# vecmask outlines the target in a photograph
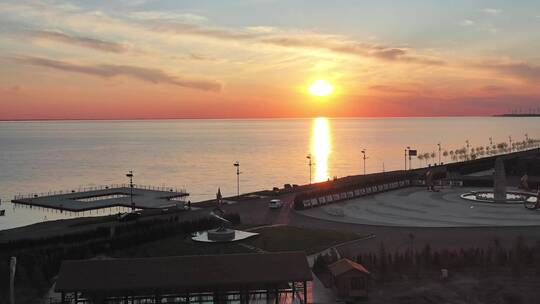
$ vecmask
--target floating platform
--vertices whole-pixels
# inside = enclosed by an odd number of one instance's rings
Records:
[[[16,196],[12,201],[13,204],[17,204],[47,208],[68,211],[77,212],[116,207],[132,207],[130,199],[131,188],[127,186],[112,187],[106,186],[91,188],[91,190],[75,191],[76,190],[49,194],[33,194],[22,196]],[[189,195],[186,191],[168,187],[163,187],[141,186],[136,185],[133,189],[133,206],[138,209],[159,209],[184,204],[185,198]]]

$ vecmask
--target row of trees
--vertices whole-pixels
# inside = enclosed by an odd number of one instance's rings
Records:
[[[495,144],[491,143],[485,146],[469,147],[463,147],[453,150],[447,150],[441,151],[441,156],[447,163],[449,158],[453,162],[459,161],[472,160],[483,157],[487,157],[506,153],[522,151],[540,147],[540,139],[527,138],[525,141],[512,142],[511,146],[506,142],[501,142]],[[431,162],[438,163],[438,152],[433,151],[431,152],[419,152],[417,157],[421,162],[424,161],[426,165]]]
[[[473,271],[478,274],[505,271],[509,271],[517,276],[526,272],[540,275],[540,241],[531,246],[526,244],[522,237],[518,237],[511,248],[504,248],[496,238],[492,245],[487,248],[474,248],[454,250],[434,250],[428,245],[419,251],[406,250],[389,253],[382,242],[377,253],[367,252],[356,256],[355,260],[365,266],[372,274],[376,280],[383,281],[395,280],[404,276],[421,278],[435,273],[440,274],[440,269],[448,269],[451,274],[456,271]],[[338,259],[334,253],[316,256],[313,268],[315,273],[327,272],[327,266]]]

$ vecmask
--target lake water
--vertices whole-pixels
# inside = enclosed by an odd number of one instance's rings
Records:
[[[232,165],[236,161],[240,162],[240,191],[245,192],[271,188],[285,183],[304,184],[309,182],[310,170],[306,156],[312,154],[312,177],[314,181],[363,173],[362,149],[366,150],[366,173],[400,169],[404,168],[404,148],[408,146],[421,152],[438,152],[437,143],[441,142],[442,150],[453,150],[464,147],[468,139],[471,147],[488,145],[491,136],[493,143],[509,141],[509,135],[515,141],[524,140],[526,132],[530,138],[540,138],[540,124],[538,118],[469,117],[465,118],[429,118],[325,119],[200,120],[86,121],[58,121],[0,122],[0,195],[2,202],[0,209],[6,209],[6,217],[0,217],[0,230],[40,221],[73,216],[62,213],[23,208],[13,208],[9,202],[15,194],[75,189],[81,187],[128,182],[124,174],[133,169],[135,184],[184,187],[190,192],[192,202],[214,197],[219,186],[224,196],[236,194],[236,168]],[[414,159],[412,165],[417,168],[421,161]]]

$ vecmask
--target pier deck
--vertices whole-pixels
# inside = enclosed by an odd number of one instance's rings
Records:
[[[83,191],[73,191],[65,193],[52,194],[19,196],[12,200],[12,203],[47,208],[76,212],[107,208],[120,206],[123,207],[132,207],[130,200],[130,190],[129,186],[121,186],[119,187],[105,187],[93,190]],[[181,203],[189,194],[183,190],[163,187],[137,187],[133,187],[133,203],[135,208],[140,209],[151,209],[162,208]]]

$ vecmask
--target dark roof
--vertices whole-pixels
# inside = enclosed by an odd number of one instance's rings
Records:
[[[370,274],[370,273],[364,266],[360,264],[345,258],[344,258],[334,263],[329,265],[328,267],[330,271],[334,276],[338,276],[351,270],[356,270],[366,274]]]
[[[147,258],[90,260],[78,260],[64,261],[61,266],[55,289],[57,291],[75,291],[103,293],[120,293],[124,291],[167,290],[180,292],[186,290],[210,288],[232,288],[236,286],[263,286],[267,284],[277,284],[295,281],[311,281],[312,277],[305,253],[301,252],[285,252],[281,253],[245,254],[211,255]]]

